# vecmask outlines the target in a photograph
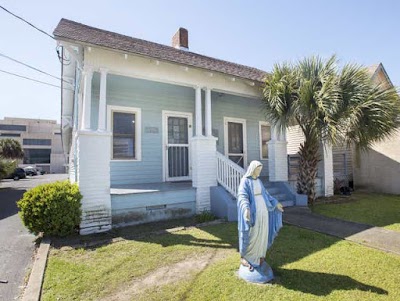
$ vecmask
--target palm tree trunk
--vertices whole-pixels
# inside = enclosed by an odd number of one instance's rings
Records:
[[[318,154],[318,150],[319,146],[318,141],[314,141],[317,139],[306,139],[305,142],[300,145],[299,154],[300,155],[299,172],[297,184],[297,192],[301,194],[307,194],[308,198],[308,204],[313,205],[316,198],[315,180],[317,175]]]

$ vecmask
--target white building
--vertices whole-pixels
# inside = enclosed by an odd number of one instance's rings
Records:
[[[60,124],[53,120],[34,119],[22,118],[6,117],[2,120],[0,120],[0,139],[9,138],[19,141],[24,151],[24,158],[20,165],[21,166],[35,166],[43,170],[48,173],[62,173],[66,172],[65,165],[65,158],[62,147]]]

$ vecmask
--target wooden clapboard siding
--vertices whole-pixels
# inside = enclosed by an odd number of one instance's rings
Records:
[[[141,161],[117,161],[111,160],[111,185],[138,183],[151,183],[162,182],[162,133],[163,129],[162,120],[162,110],[186,112],[192,113],[193,117],[193,122],[195,122],[195,116],[194,112],[195,100],[194,89],[189,87],[185,87],[132,78],[115,75],[107,75],[107,105],[133,107],[141,109],[142,129],[142,135],[141,148],[142,157]],[[91,124],[94,129],[97,129],[98,104],[99,86],[99,75],[95,74],[93,80],[93,90]]]
[[[337,144],[332,147],[333,163],[333,170],[334,178],[337,178],[341,180],[346,180],[346,182],[352,180],[353,174],[353,159],[352,152],[351,148],[343,144]]]
[[[298,153],[300,145],[305,139],[300,127],[301,126],[296,125],[291,127],[287,129],[287,140],[288,144],[287,145],[287,151],[288,155],[294,155]]]
[[[247,141],[247,161],[248,165],[252,160],[258,160],[264,164],[261,176],[268,176],[268,160],[260,160],[260,153],[259,121],[266,121],[264,114],[263,116],[262,104],[260,100],[213,92],[212,95],[212,126],[214,135],[218,132],[217,150],[224,155],[224,117],[229,117],[242,119],[246,119]]]

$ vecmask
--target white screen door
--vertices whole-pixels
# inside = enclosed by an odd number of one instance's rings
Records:
[[[164,125],[165,129],[164,133],[165,137],[164,139],[165,143],[165,170],[166,174],[165,177],[166,181],[173,181],[190,180],[191,178],[189,140],[192,135],[192,122],[191,114],[187,113],[173,112],[165,112],[164,119]]]

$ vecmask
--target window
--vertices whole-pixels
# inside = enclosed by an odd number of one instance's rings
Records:
[[[268,149],[267,142],[271,140],[271,128],[269,124],[264,122],[260,122],[260,158],[264,160],[267,160],[268,158]]]
[[[18,133],[1,133],[0,136],[3,137],[19,137],[22,135]]]
[[[51,139],[23,139],[23,145],[45,145],[50,146],[51,144]]]
[[[119,160],[141,160],[140,138],[141,128],[140,109],[126,107],[108,106],[108,127],[112,133],[112,159]]]
[[[26,149],[25,147],[24,152],[24,158],[23,163],[26,164],[50,164],[50,159],[51,149]]]
[[[18,131],[26,131],[26,127],[25,125],[21,125],[5,124],[0,124],[0,130]]]

